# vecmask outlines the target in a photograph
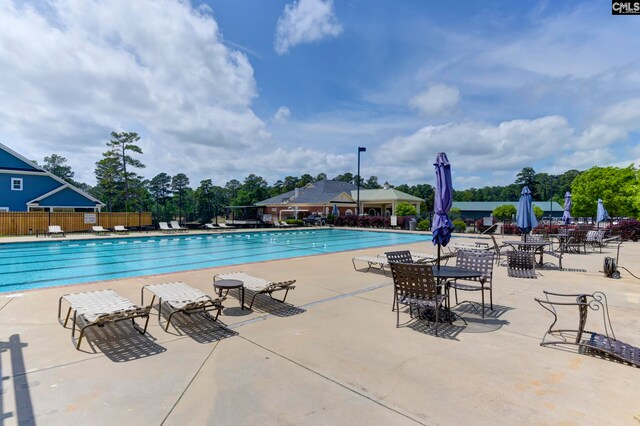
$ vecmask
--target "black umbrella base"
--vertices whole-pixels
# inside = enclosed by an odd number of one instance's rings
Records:
[[[438,323],[451,323],[459,319],[463,321],[466,325],[467,324],[466,320],[462,317],[451,311],[445,308],[440,308],[438,312]],[[426,310],[420,314],[420,318],[426,320],[430,322],[436,322],[436,312],[433,310]]]

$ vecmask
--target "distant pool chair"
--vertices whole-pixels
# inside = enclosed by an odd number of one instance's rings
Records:
[[[177,222],[179,221],[171,221],[169,226],[177,232],[188,232],[188,228],[183,227]]]
[[[60,226],[61,225],[49,225],[47,235],[51,237],[55,236],[66,237],[66,233],[65,232]]]
[[[168,226],[167,222],[160,222],[158,223],[159,229],[160,231],[164,233],[175,233],[176,231],[176,230]]]
[[[114,228],[113,227],[115,233],[126,234],[130,233],[129,232],[129,230],[127,228],[122,225],[115,225]]]
[[[72,341],[78,351],[87,328],[97,326],[102,327],[109,323],[113,323],[125,320],[131,320],[134,328],[142,334],[146,333],[151,306],[139,306],[128,299],[120,295],[112,289],[62,295],[59,300],[58,313],[58,321],[66,328],[73,310],[72,325]],[[63,300],[69,305],[64,321],[61,317]],[[135,318],[146,318],[143,328],[136,324]],[[79,331],[77,342],[75,339],[76,327]]]
[[[92,233],[94,233],[96,235],[105,235],[105,236],[110,234],[110,231],[106,229],[101,226],[92,226]]]

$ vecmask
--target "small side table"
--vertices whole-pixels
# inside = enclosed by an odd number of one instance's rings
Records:
[[[241,280],[227,279],[214,281],[213,283],[214,289],[218,291],[219,296],[223,296],[222,295],[223,290],[226,290],[225,296],[227,295],[230,289],[239,289],[241,296],[240,302],[241,310],[244,310],[244,303],[245,295],[244,284]]]

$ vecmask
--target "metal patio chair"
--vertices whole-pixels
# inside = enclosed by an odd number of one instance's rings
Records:
[[[640,367],[640,349],[616,339],[610,320],[606,295],[599,291],[589,294],[563,294],[544,291],[544,298],[535,299],[541,306],[553,315],[553,321],[544,335],[540,344],[541,346],[562,345],[572,345],[587,353],[593,353],[638,367]],[[558,320],[558,311],[564,307],[577,307],[578,315],[578,323],[576,328],[568,329],[554,328]],[[586,329],[588,316],[590,311],[601,315],[603,332],[590,331]]]
[[[470,291],[474,292],[479,291],[481,295],[482,316],[484,319],[485,305],[485,291],[489,292],[490,308],[493,311],[492,294],[492,283],[494,259],[494,252],[488,252],[468,251],[462,250],[457,253],[456,266],[475,270],[481,272],[482,276],[478,278],[455,279],[448,284],[454,291],[456,305],[463,303],[469,303],[477,305],[477,302],[466,300],[458,303],[458,290],[463,291]]]
[[[442,307],[447,311],[449,310],[447,305],[448,295],[448,288],[443,285],[442,294],[438,294],[438,288],[436,280],[433,274],[431,265],[412,263],[390,263],[394,284],[394,291],[397,296],[397,303],[409,306],[410,318],[424,319],[423,310],[430,310],[435,312],[435,335],[438,336],[439,311]],[[399,327],[399,321],[400,309],[396,309],[397,319],[396,327]],[[414,308],[417,312],[417,316],[413,315]],[[447,315],[447,316],[451,322],[451,316]]]

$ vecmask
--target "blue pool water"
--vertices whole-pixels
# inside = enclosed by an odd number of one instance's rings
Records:
[[[430,241],[431,235],[326,229],[279,232],[259,232],[118,238],[104,238],[89,240],[1,244],[0,249],[0,293],[119,278],[158,274],[213,267],[328,253],[372,247]]]

